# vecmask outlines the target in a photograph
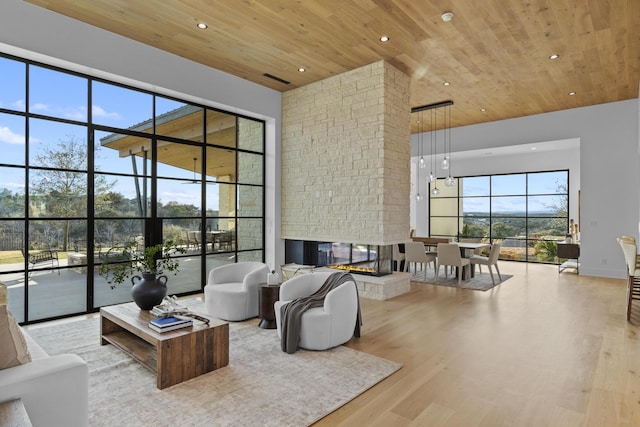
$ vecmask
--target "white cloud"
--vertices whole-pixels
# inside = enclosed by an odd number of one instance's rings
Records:
[[[106,111],[101,107],[97,105],[92,105],[92,115],[98,117],[102,117],[114,119],[119,119],[121,118],[120,114],[116,112],[112,112],[110,113]]]
[[[25,109],[26,105],[25,100],[21,99],[22,100],[18,100],[13,103],[13,108],[20,111],[25,111],[26,107]]]
[[[199,194],[191,194],[186,192],[182,192],[176,191],[179,189],[173,189],[173,191],[164,191],[160,193],[162,203],[167,203],[170,201],[174,201],[183,204],[191,204],[197,206],[200,204],[200,199]]]
[[[19,189],[23,189],[25,188],[25,184],[24,183],[4,182],[2,183],[0,183],[0,188],[8,188]]]
[[[25,136],[15,133],[8,127],[4,126],[0,126],[0,142],[11,144],[24,144],[25,140]]]
[[[39,111],[47,111],[49,110],[49,106],[47,104],[39,103],[35,103],[37,104],[33,104],[30,109],[32,112]]]
[[[70,109],[69,111],[65,113],[65,117],[69,119],[81,121],[85,121],[87,120],[86,107],[79,107],[78,109],[74,110]]]

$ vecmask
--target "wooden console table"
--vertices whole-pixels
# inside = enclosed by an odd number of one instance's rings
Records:
[[[210,324],[207,325],[194,321],[194,326],[161,333],[156,332],[148,327],[149,320],[155,317],[148,311],[139,309],[134,303],[127,303],[100,308],[101,324],[101,345],[113,344],[157,375],[157,388],[162,389],[228,365],[229,359],[229,326],[227,322],[210,317]]]

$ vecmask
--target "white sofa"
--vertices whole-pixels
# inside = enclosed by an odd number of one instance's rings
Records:
[[[309,350],[325,350],[343,344],[351,339],[354,335],[354,331],[358,317],[358,301],[357,284],[353,281],[347,281],[329,292],[325,298],[323,307],[312,308],[303,313],[301,318],[299,347]],[[274,303],[278,338],[282,338],[281,311],[282,306],[297,298],[309,296],[318,290],[333,272],[326,272],[317,271],[295,277],[284,282],[280,289],[280,300]]]
[[[47,355],[44,351],[23,329],[23,333],[32,358],[31,362],[5,369],[0,370],[0,403],[17,399],[21,399],[33,426],[38,427],[65,427],[88,426],[88,367],[85,361],[75,354],[66,354],[51,356]]]
[[[229,321],[241,321],[258,316],[259,309],[258,304],[260,284],[266,284],[268,280],[269,269],[266,264],[259,262],[240,262],[232,264],[222,265],[211,270],[208,278],[208,282],[204,289],[205,303],[205,311],[212,316]]]

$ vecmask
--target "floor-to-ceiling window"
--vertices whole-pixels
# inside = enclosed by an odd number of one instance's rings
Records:
[[[206,282],[207,272],[215,266],[240,260],[264,260],[264,122],[158,94],[8,56],[0,57],[0,244],[0,281],[8,287],[9,307],[19,321],[28,322],[92,311],[101,306],[130,300],[130,286],[111,287],[98,271],[100,263],[120,261],[109,256],[124,247],[139,250],[158,243],[171,241],[183,248],[178,275],[169,277],[169,294],[186,294],[200,291]]]
[[[555,263],[559,261],[556,255],[556,242],[565,238],[569,225],[568,208],[569,204],[568,185],[568,170],[477,176],[456,178],[456,186],[446,186],[443,179],[431,184],[430,189],[437,187],[439,191],[438,195],[430,191],[429,224],[430,235],[434,237],[445,237],[461,241],[502,242],[501,259],[535,262]]]

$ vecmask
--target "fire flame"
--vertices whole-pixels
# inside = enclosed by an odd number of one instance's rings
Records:
[[[353,272],[372,273],[376,273],[376,270],[371,268],[366,268],[358,267],[347,265],[333,265],[329,267],[331,268],[349,271]]]

